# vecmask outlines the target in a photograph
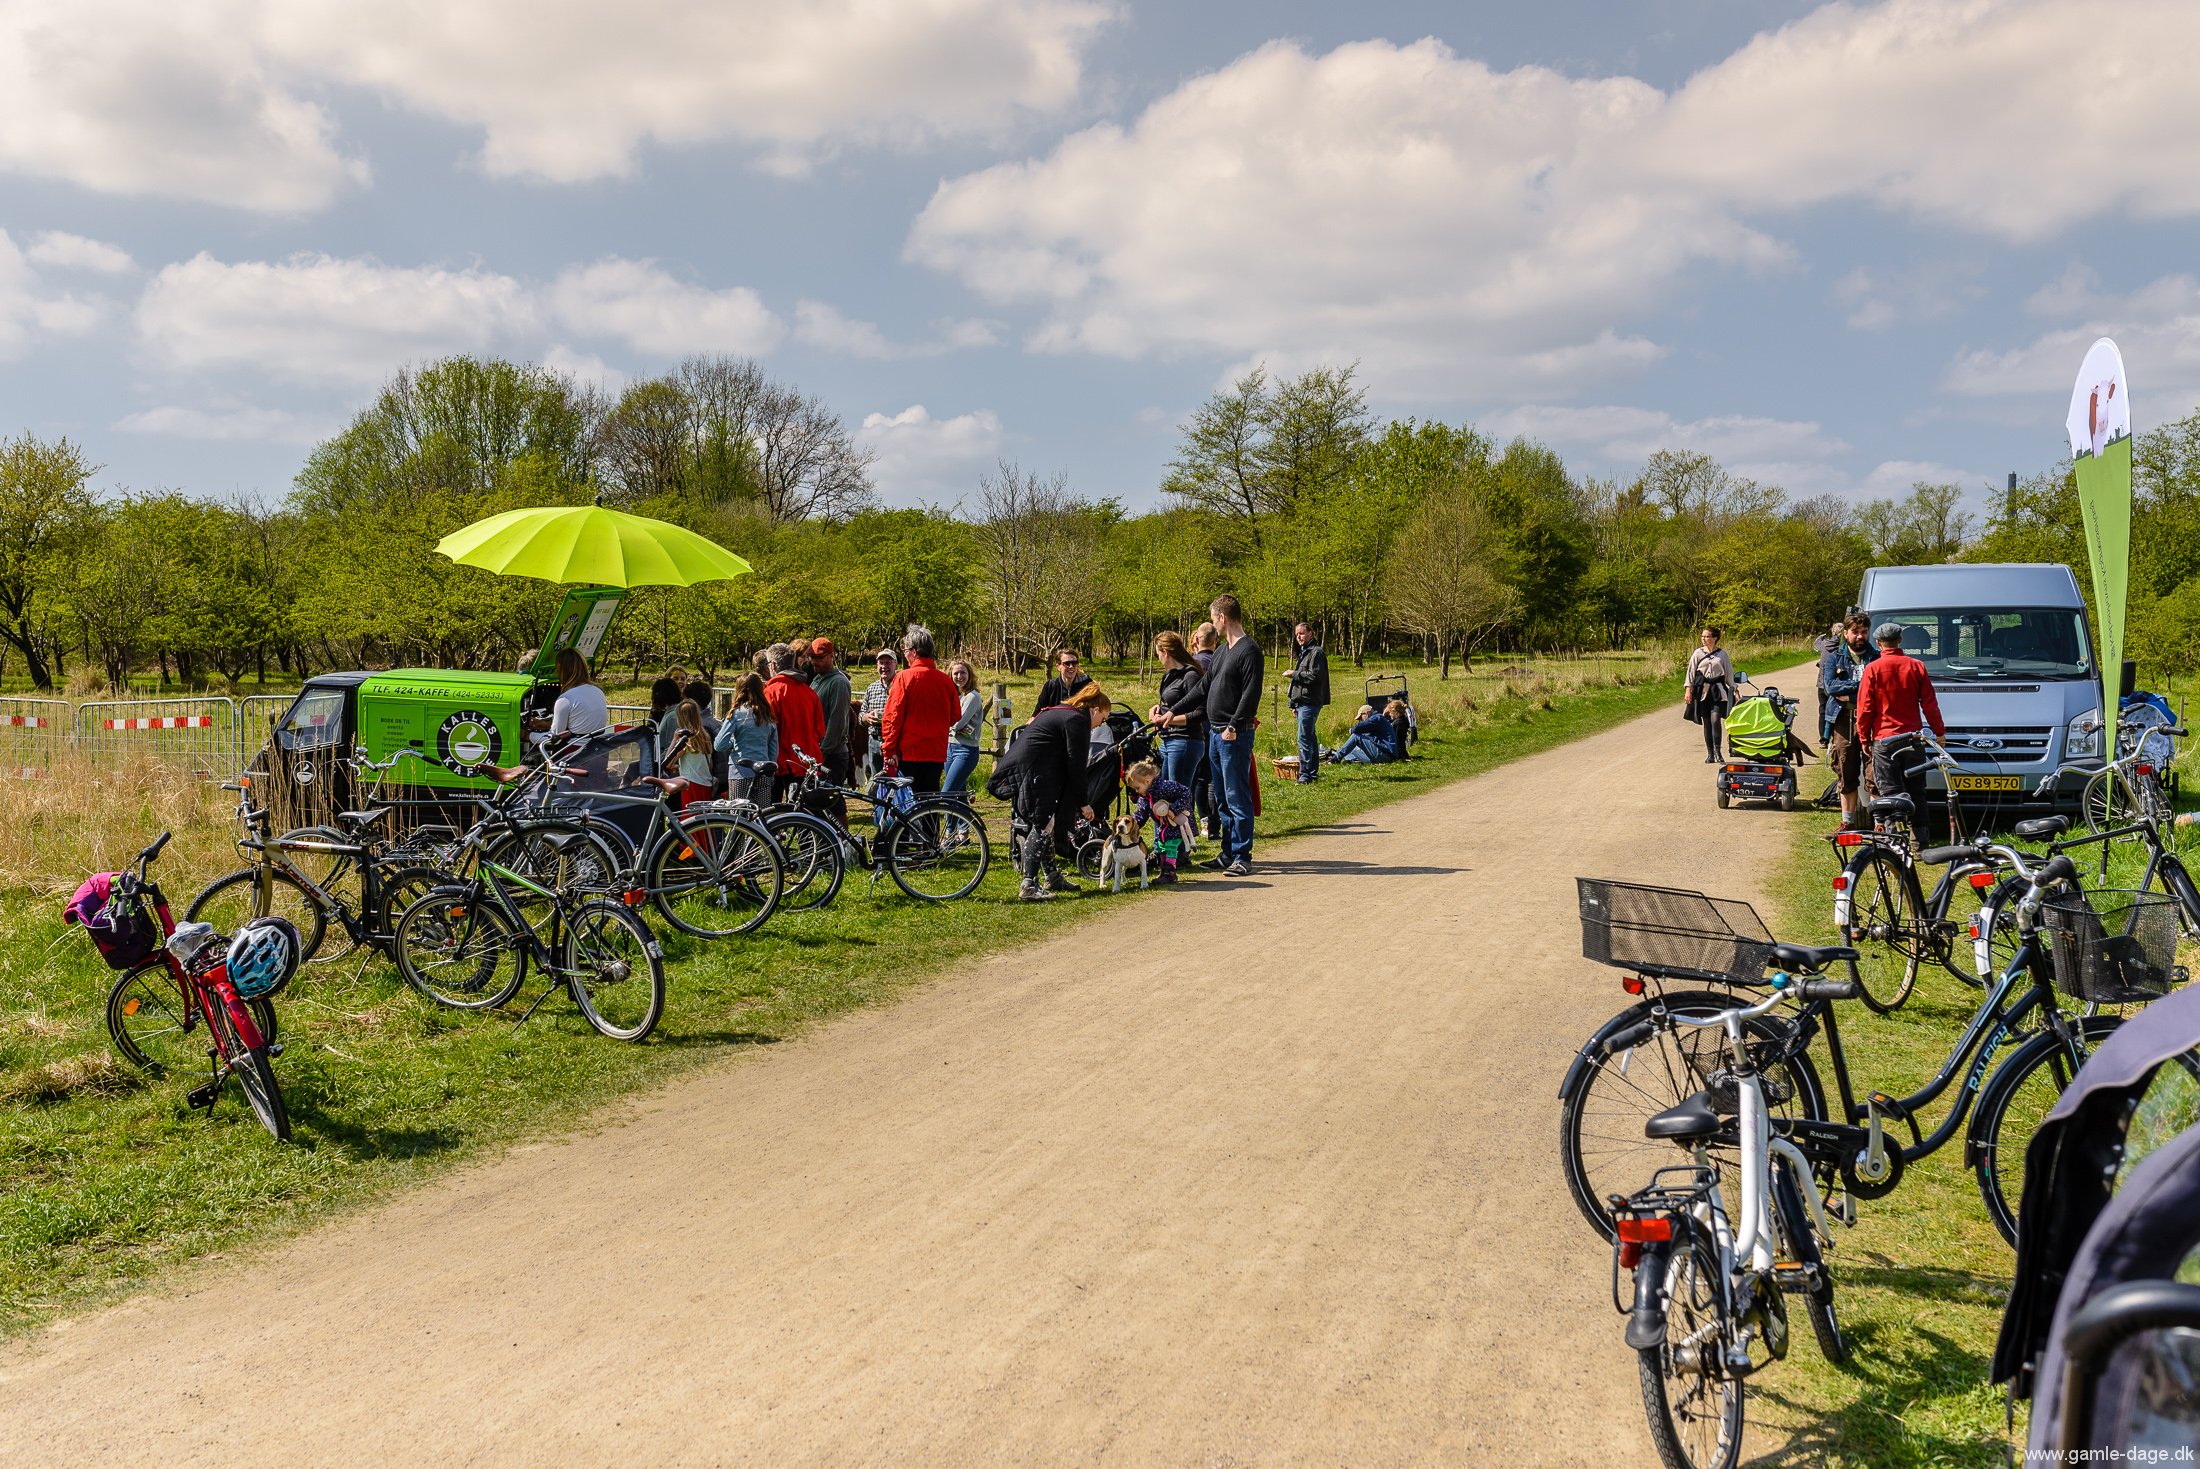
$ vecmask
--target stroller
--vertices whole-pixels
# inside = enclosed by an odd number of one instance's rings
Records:
[[[1736,800],[1776,802],[1784,812],[1796,809],[1798,789],[1796,766],[1799,757],[1813,753],[1791,730],[1800,704],[1768,686],[1762,693],[1738,702],[1727,718],[1725,729],[1730,760],[1718,768],[1716,797],[1718,807],[1725,810]]]
[[[1099,819],[1090,822],[1080,816],[1066,839],[1079,874],[1091,880],[1100,877],[1101,853],[1107,841],[1112,815],[1131,809],[1123,777],[1131,765],[1154,758],[1158,732],[1129,711],[1117,709],[1092,735],[1088,757],[1086,801]],[[1011,814],[1011,850],[1020,850],[1028,828],[1021,816]],[[1024,732],[1020,728],[1011,734],[1010,745]]]

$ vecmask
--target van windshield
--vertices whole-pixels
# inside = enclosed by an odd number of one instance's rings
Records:
[[[1960,610],[1903,610],[1873,613],[1873,626],[1891,622],[1903,628],[1903,651],[1922,660],[1935,681],[1986,681],[2010,678],[2090,678],[2094,672],[2083,612],[2066,608],[1968,608]]]

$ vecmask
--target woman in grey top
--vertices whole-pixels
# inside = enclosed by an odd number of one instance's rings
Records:
[[[961,694],[960,717],[950,729],[948,751],[942,779],[942,791],[947,793],[965,792],[980,755],[980,741],[984,723],[985,699],[979,691],[972,666],[958,658],[950,664],[949,672]]]
[[[1683,710],[1685,718],[1702,726],[1707,763],[1719,763],[1722,757],[1723,726],[1726,714],[1736,700],[1737,674],[1729,655],[1721,647],[1722,628],[1710,625],[1701,630],[1700,646],[1688,659]]]

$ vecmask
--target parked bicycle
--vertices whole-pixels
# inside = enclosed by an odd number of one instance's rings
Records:
[[[1647,1137],[1697,1150],[1694,1164],[1659,1169],[1646,1188],[1609,1200],[1615,1222],[1614,1305],[1629,1317],[1624,1340],[1637,1352],[1640,1385],[1653,1441],[1667,1469],[1732,1469],[1740,1460],[1745,1380],[1789,1351],[1788,1294],[1801,1295],[1821,1352],[1832,1363],[1848,1357],[1825,1256],[1830,1230],[1812,1181],[1812,1165],[1795,1144],[1773,1127],[1748,1025],[1791,1000],[1820,1003],[1857,996],[1856,982],[1800,979],[1782,971],[1770,976],[1772,995],[1705,1016],[1674,1015],[1675,1022],[1715,1036],[1708,1090],[1648,1119]],[[1724,1113],[1738,1118],[1737,1210],[1730,1212],[1710,1142],[1728,1128]],[[1632,1280],[1633,1301],[1619,1300],[1620,1277]]]
[[[2091,1050],[2121,1022],[2118,1016],[2067,1014],[2061,995],[2083,1005],[2114,1004],[2167,991],[2174,979],[2175,925],[2164,897],[2078,890],[2076,865],[2065,855],[2042,862],[2003,844],[1924,853],[1926,861],[1991,861],[2012,868],[2025,885],[2013,908],[2018,943],[1934,1077],[1901,1098],[1877,1090],[1857,1099],[1835,1013],[1813,1000],[1789,1021],[1750,1016],[1744,1023],[1775,1127],[1801,1148],[1829,1189],[1836,1180],[1849,1199],[1881,1198],[1898,1186],[1908,1166],[1950,1144],[1958,1132],[1990,1219],[2013,1241],[2026,1141]],[[1735,1008],[1730,991],[1665,988],[1671,982],[1758,986],[1771,968],[1810,974],[1859,957],[1846,946],[1818,949],[1775,942],[1748,906],[1672,890],[1582,879],[1581,896],[1586,955],[1631,971],[1623,987],[1648,997],[1611,1019],[1581,1048],[1562,1083],[1561,1155],[1568,1183],[1586,1219],[1609,1239],[1614,1229],[1608,1200],[1670,1160],[1669,1144],[1644,1136],[1646,1120],[1702,1092],[1721,1061],[1696,1043],[1684,1022]],[[1809,1049],[1822,1032],[1840,1111],[1833,1116]],[[1741,1141],[1732,1121],[1701,1145],[1729,1156]],[[1948,1113],[1929,1135],[1919,1127],[1919,1115],[1952,1091]]]
[[[185,1094],[189,1106],[211,1110],[225,1086],[233,1081],[258,1120],[278,1142],[290,1138],[289,1118],[271,1063],[281,1052],[270,998],[286,984],[303,957],[293,928],[265,921],[245,925],[232,940],[205,923],[174,924],[164,895],[150,876],[151,865],[171,838],[164,832],[123,871],[109,875],[107,896],[95,905],[82,889],[69,914],[83,924],[111,966],[123,969],[106,998],[106,1022],[113,1045],[128,1062],[154,1075],[183,1074],[205,1064],[209,1077]],[[204,1026],[203,1042],[192,1038]]]
[[[554,993],[564,989],[593,1029],[615,1040],[639,1041],[647,1037],[661,1017],[665,992],[662,948],[646,924],[622,902],[599,893],[551,887],[510,866],[483,857],[468,881],[434,889],[409,906],[397,920],[393,949],[405,980],[438,1004],[461,1010],[485,1010],[505,1005],[522,989],[530,963],[551,979],[548,986],[520,1017],[524,1023]]]
[[[799,770],[784,793],[783,803],[764,814],[764,822],[787,855],[796,907],[820,907],[839,891],[848,865],[869,871],[873,885],[885,874],[908,896],[926,901],[949,901],[967,896],[980,886],[991,861],[987,827],[964,794],[913,793],[907,777],[880,777],[866,792],[826,781],[822,765],[796,750],[792,753]],[[870,808],[873,830],[866,840],[822,813],[835,802],[856,802]]]

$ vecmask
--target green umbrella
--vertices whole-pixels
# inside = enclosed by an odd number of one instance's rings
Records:
[[[445,536],[435,549],[456,562],[500,574],[530,576],[558,582],[627,587],[646,585],[687,585],[748,574],[749,564],[700,535],[670,523],[595,506],[521,508],[490,517]]]

